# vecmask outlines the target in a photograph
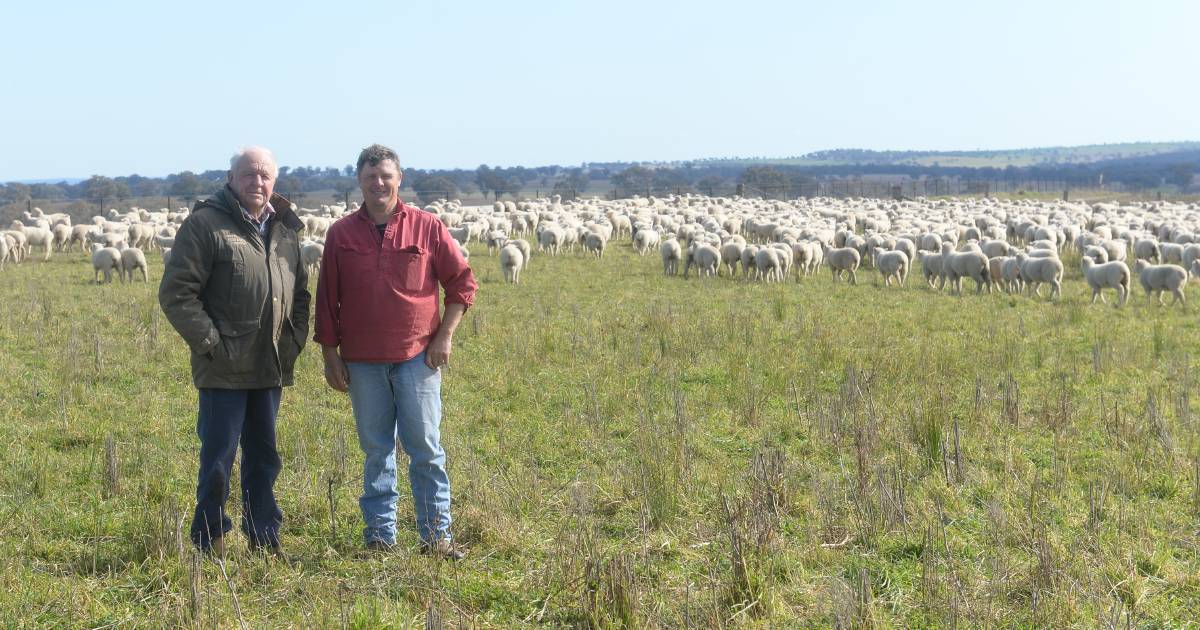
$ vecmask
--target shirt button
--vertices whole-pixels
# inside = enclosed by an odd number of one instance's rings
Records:
[[[278,298],[277,297],[273,297],[273,302],[277,302],[278,300]]]

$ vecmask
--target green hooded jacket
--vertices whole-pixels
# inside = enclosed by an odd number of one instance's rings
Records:
[[[166,317],[191,349],[192,380],[197,388],[252,389],[286,386],[293,384],[293,366],[308,336],[310,306],[307,271],[300,258],[299,231],[304,227],[287,200],[274,194],[270,202],[276,213],[270,223],[267,242],[244,216],[232,190],[227,186],[210,198],[198,201],[179,230],[159,287],[159,302]]]

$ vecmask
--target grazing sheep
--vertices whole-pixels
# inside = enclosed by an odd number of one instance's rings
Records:
[[[525,262],[521,249],[515,244],[508,244],[500,249],[499,258],[501,269],[507,282],[514,284],[519,284],[519,277]]]
[[[1160,246],[1160,261],[1165,264],[1173,264],[1183,266],[1187,268],[1183,263],[1184,245],[1173,243],[1162,243]]]
[[[1108,251],[1102,247],[1091,245],[1085,248],[1082,255],[1084,257],[1092,259],[1096,264],[1103,264],[1109,262]]]
[[[686,256],[683,277],[687,278],[689,269],[694,264],[697,268],[698,277],[712,276],[716,277],[721,258],[719,250],[714,246],[707,243],[693,242],[689,247]]]
[[[557,255],[561,247],[565,242],[564,232],[556,225],[543,225],[538,228],[539,251],[548,251],[552,254]]]
[[[924,278],[930,288],[941,290],[944,286],[944,282],[942,274],[942,254],[925,250],[918,250],[918,259],[922,265],[922,270]]]
[[[755,259],[759,246],[750,244],[743,247],[740,256],[740,260],[742,264],[743,278],[748,280],[752,269],[756,269],[755,264]]]
[[[891,280],[895,278],[899,286],[903,286],[909,271],[909,260],[904,251],[888,251],[881,248],[876,248],[872,251],[876,267],[883,277],[885,286],[890,286]]]
[[[682,252],[680,244],[672,234],[661,242],[659,249],[663,263],[664,275],[669,276],[677,275],[679,262],[682,257]]]
[[[300,252],[301,262],[305,267],[310,277],[318,277],[320,266],[323,256],[323,244],[311,241],[306,241],[301,244]]]
[[[950,283],[952,294],[961,295],[962,277],[971,277],[976,283],[977,287],[976,294],[980,294],[989,282],[988,275],[988,258],[980,252],[975,251],[955,252],[950,243],[943,243],[942,250],[942,277]]]
[[[838,248],[829,249],[824,252],[824,259],[831,270],[834,282],[840,280],[843,272],[848,272],[850,285],[856,285],[856,273],[861,261],[861,255],[857,249],[853,247]]]
[[[1024,289],[1023,281],[1020,270],[1020,264],[1021,260],[1016,256],[1005,257],[1002,267],[1000,279],[1005,292],[1011,294],[1020,292]]]
[[[589,231],[584,237],[583,243],[584,250],[592,253],[598,258],[602,258],[607,242],[607,237],[599,233]]]
[[[1100,264],[1096,264],[1090,257],[1084,257],[1081,262],[1083,274],[1092,290],[1092,303],[1099,299],[1102,303],[1106,303],[1101,290],[1105,288],[1112,288],[1116,290],[1118,298],[1117,307],[1124,306],[1130,290],[1131,276],[1130,270],[1124,262],[1116,261]]]
[[[91,258],[94,270],[94,283],[100,284],[100,274],[104,273],[104,282],[111,284],[113,272],[121,273],[122,265],[122,256],[119,250],[96,243],[92,245],[92,253]]]
[[[1108,252],[1108,260],[1113,261],[1125,261],[1127,257],[1127,246],[1124,240],[1105,239],[1098,244]]]
[[[659,245],[660,237],[659,233],[652,229],[639,229],[634,235],[632,240],[634,249],[642,256],[646,255]]]
[[[59,251],[66,251],[67,247],[70,243],[72,231],[72,228],[69,224],[59,223],[53,226],[52,230],[54,247]]]
[[[1017,258],[1019,263],[1021,278],[1031,297],[1035,294],[1040,297],[1040,284],[1049,283],[1052,287],[1049,299],[1061,295],[1061,281],[1063,274],[1063,263],[1056,257],[1029,257],[1024,253],[1018,253]]]
[[[135,270],[140,270],[143,276],[143,281],[148,283],[148,265],[144,253],[140,248],[132,247],[128,247],[120,251],[121,257],[120,279],[123,284],[127,280],[132,284]]]
[[[779,249],[772,247],[765,247],[758,250],[755,254],[755,280],[762,280],[769,283],[773,281],[781,281],[784,273]]]
[[[736,277],[737,267],[741,260],[741,255],[744,243],[732,240],[723,244],[720,250],[722,262],[726,268],[729,276],[732,279]]]
[[[1181,265],[1188,271],[1191,276],[1197,275],[1193,270],[1195,261],[1200,260],[1200,244],[1190,243],[1183,248],[1181,259]]]
[[[1134,254],[1136,260],[1148,260],[1158,262],[1162,261],[1162,256],[1159,244],[1156,240],[1150,239],[1142,239],[1135,242],[1133,246]]]
[[[1151,265],[1142,260],[1137,260],[1135,264],[1133,271],[1139,275],[1139,280],[1148,298],[1154,293],[1157,297],[1159,306],[1163,305],[1162,297],[1163,291],[1170,290],[1174,297],[1171,306],[1178,302],[1186,306],[1184,291],[1187,280],[1187,272],[1181,267],[1169,264],[1159,265]]]
[[[0,237],[0,271],[3,271],[5,261],[9,258],[9,250],[8,239]]]

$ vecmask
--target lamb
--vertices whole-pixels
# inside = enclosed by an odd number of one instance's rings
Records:
[[[976,294],[980,294],[985,286],[989,283],[988,270],[988,258],[981,253],[975,251],[955,252],[949,243],[943,243],[942,250],[942,275],[944,279],[948,279],[953,293],[961,296],[961,283],[963,277],[970,277],[976,282],[977,288]]]
[[[162,251],[162,256],[163,264],[164,268],[168,266],[170,260],[172,248],[164,248]]]
[[[856,285],[856,271],[861,261],[861,255],[857,249],[853,247],[838,248],[829,249],[824,252],[824,259],[831,270],[834,282],[840,280],[843,272],[848,272],[850,285]]]
[[[12,225],[12,231],[20,233],[24,235],[25,242],[22,247],[22,251],[27,251],[32,248],[40,246],[45,248],[45,253],[44,260],[50,260],[54,244],[54,235],[48,228],[34,227],[28,227],[16,220]]]
[[[918,259],[922,264],[923,275],[930,288],[941,290],[944,286],[944,282],[942,274],[942,254],[936,253],[925,250],[918,250]]]
[[[1137,260],[1135,264],[1133,271],[1139,275],[1139,280],[1149,299],[1152,293],[1157,294],[1158,304],[1163,306],[1162,295],[1164,291],[1170,290],[1174,296],[1171,306],[1180,301],[1186,308],[1186,302],[1184,292],[1187,280],[1187,273],[1183,268],[1176,265],[1151,265],[1142,260]]]
[[[741,260],[741,255],[743,248],[743,244],[737,241],[732,240],[723,244],[720,251],[722,262],[725,266],[731,279],[736,277],[737,267]]]
[[[687,278],[689,268],[694,264],[697,268],[697,273],[699,277],[711,276],[716,277],[721,258],[720,253],[716,247],[707,243],[694,242],[689,246],[686,257],[683,277]]]
[[[771,247],[765,247],[758,250],[755,254],[755,280],[762,280],[769,283],[773,281],[778,281],[782,280],[784,272],[782,268],[783,264],[780,258],[780,252],[777,248]]]
[[[561,246],[564,244],[564,235],[562,230],[556,225],[542,225],[538,230],[539,251],[548,251],[552,254],[558,255]]]
[[[314,277],[318,275],[323,255],[324,244],[311,241],[305,241],[301,244],[300,251],[301,261],[310,276]],[[163,251],[169,251],[169,247]],[[164,252],[164,259],[167,257]]]
[[[672,234],[660,243],[659,249],[663,264],[664,271],[664,275],[671,276],[678,274],[678,266],[679,262],[682,257],[682,251],[679,243]]]
[[[1135,259],[1140,260],[1151,260],[1155,262],[1160,262],[1162,258],[1160,247],[1158,242],[1152,239],[1142,239],[1135,242],[1133,246]]]
[[[1130,270],[1124,262],[1116,261],[1100,264],[1096,264],[1090,257],[1084,257],[1081,262],[1083,274],[1092,290],[1092,301],[1093,305],[1098,298],[1102,303],[1106,303],[1101,291],[1104,288],[1113,288],[1117,291],[1118,301],[1117,307],[1124,306],[1130,290],[1131,276]]]
[[[607,238],[602,234],[590,231],[585,235],[583,243],[585,251],[593,253],[598,258],[602,258],[607,242]]]
[[[1188,270],[1190,275],[1194,276],[1196,275],[1193,270],[1195,261],[1200,260],[1200,244],[1189,243],[1183,249],[1181,257],[1181,266]]]
[[[53,226],[52,230],[54,247],[59,251],[66,251],[67,247],[70,243],[72,231],[72,227],[68,224],[59,223]]]
[[[652,229],[647,228],[637,230],[633,237],[633,247],[640,255],[644,256],[658,246],[660,237],[659,233]]]
[[[888,251],[881,248],[876,248],[872,251],[876,267],[883,277],[885,286],[890,286],[892,278],[896,278],[898,286],[903,286],[909,270],[909,260],[904,251]]]
[[[3,271],[4,264],[9,256],[9,251],[8,240],[0,235],[0,271]]]
[[[1086,247],[1083,252],[1083,257],[1089,258],[1098,264],[1103,264],[1109,261],[1108,251],[1102,247],[1092,245]]]
[[[1173,264],[1186,267],[1183,263],[1183,258],[1184,246],[1176,243],[1162,243],[1160,246],[1160,262],[1167,264]]]
[[[135,270],[140,270],[143,276],[143,281],[148,283],[148,265],[144,254],[141,249],[133,247],[128,247],[120,251],[121,261],[120,278],[123,284],[127,280],[132,284]]]
[[[1024,287],[1020,269],[1021,260],[1016,256],[1012,256],[1006,258],[1002,266],[1002,281],[1004,289],[1007,293],[1021,292]]]
[[[1061,296],[1061,281],[1063,274],[1063,263],[1056,257],[1032,258],[1023,253],[1019,253],[1017,257],[1019,264],[1022,282],[1027,288],[1031,296],[1035,294],[1040,298],[1040,283],[1047,283],[1051,284],[1052,289],[1049,297]]]
[[[755,257],[759,248],[757,245],[747,245],[741,249],[740,260],[742,264],[743,278],[748,279],[752,269],[756,269]]]
[[[502,242],[502,246],[514,245],[520,250],[523,256],[523,261],[522,270],[527,269],[531,261],[532,255],[531,245],[525,239],[513,239]]]
[[[524,265],[524,258],[521,249],[514,243],[510,243],[500,249],[499,258],[501,269],[507,282],[514,284],[519,284],[519,277]]]
[[[98,243],[92,244],[92,253],[91,258],[94,270],[94,282],[97,284],[101,283],[99,277],[102,272],[104,275],[104,282],[110,284],[112,280],[112,275],[114,271],[121,273],[122,257],[120,251],[114,248],[104,246]]]

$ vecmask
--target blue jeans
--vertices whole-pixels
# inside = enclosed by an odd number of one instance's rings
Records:
[[[347,362],[350,395],[361,448],[365,454],[363,492],[360,503],[365,524],[364,538],[367,543],[378,541],[389,544],[396,543],[396,510],[398,499],[395,449],[397,438],[410,460],[408,471],[419,535],[425,543],[450,538],[450,485],[445,466],[445,454],[440,445],[439,427],[441,418],[440,372],[425,365],[425,352],[409,360],[397,363]]]
[[[273,486],[281,469],[281,461],[276,445],[276,419],[281,397],[281,388],[243,390],[200,388],[197,432],[201,442],[196,508],[190,530],[192,542],[201,549],[209,549],[212,539],[222,537],[233,528],[231,521],[225,512],[225,504],[229,494],[233,461],[240,442],[242,451],[241,470],[241,528],[253,546],[279,545],[279,530],[283,517],[273,493]]]

